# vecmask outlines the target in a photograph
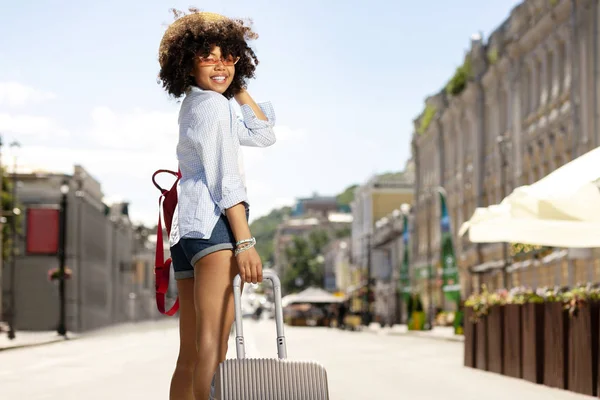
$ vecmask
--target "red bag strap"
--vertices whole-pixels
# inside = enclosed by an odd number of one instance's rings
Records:
[[[163,197],[162,193],[159,199],[159,215],[157,227],[157,239],[155,259],[155,280],[156,302],[159,312],[171,316],[177,312],[179,308],[179,298],[177,297],[175,302],[172,307],[168,310],[165,309],[165,296],[168,290],[170,275],[171,258],[164,260],[164,251],[162,225],[161,201]],[[155,182],[156,186],[160,188]],[[153,176],[153,180],[156,173]]]
[[[162,192],[160,193],[164,193],[167,191],[166,190],[160,187],[156,181],[155,177],[161,173],[168,173],[175,176],[178,178],[182,177],[181,176],[181,172],[180,171],[176,172],[171,170],[162,169],[155,171],[155,172],[152,176],[152,181],[155,186],[156,187]]]

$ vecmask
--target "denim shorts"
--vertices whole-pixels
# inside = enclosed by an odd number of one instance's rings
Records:
[[[215,252],[223,250],[234,250],[236,241],[226,216],[221,215],[208,239],[188,238],[181,238],[178,243],[170,248],[175,279],[185,279],[194,277],[194,266],[196,262],[205,256]],[[248,217],[248,210],[245,215]]]

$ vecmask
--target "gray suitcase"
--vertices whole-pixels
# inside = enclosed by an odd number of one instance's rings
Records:
[[[214,377],[214,392],[211,396],[211,400],[328,400],[329,396],[326,370],[317,362],[288,360],[284,330],[283,311],[281,301],[281,285],[278,277],[273,271],[263,271],[263,277],[271,281],[273,286],[277,335],[276,340],[278,359],[246,359],[242,322],[241,301],[241,276],[236,276],[233,283],[234,289],[236,340],[237,359],[227,359],[219,365]]]

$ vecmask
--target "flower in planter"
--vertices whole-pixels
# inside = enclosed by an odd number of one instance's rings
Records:
[[[588,283],[588,284],[578,286],[564,293],[563,298],[564,307],[569,313],[570,317],[576,316],[581,307],[590,302],[596,301],[600,300],[600,290],[599,288]]]
[[[489,301],[490,293],[489,293],[486,285],[484,284],[481,289],[481,293],[476,292],[471,294],[465,301],[465,306],[473,309],[472,323],[473,322],[475,323],[488,314],[490,305]]]
[[[505,289],[500,289],[497,291],[489,294],[489,298],[488,302],[490,306],[501,305],[506,305],[509,299],[509,292]]]
[[[538,288],[537,292],[543,299],[544,302],[564,302],[564,294],[569,290],[565,287],[560,287],[557,286],[553,287]]]
[[[61,280],[61,270],[58,268],[54,268],[48,271],[48,277],[49,281]],[[64,273],[64,279],[66,280],[70,279],[72,275],[72,271],[70,268],[66,267]]]
[[[537,290],[534,291],[531,287],[520,286],[511,289],[509,293],[509,299],[507,304],[516,304],[521,305],[529,303],[543,303],[544,299],[541,293]]]

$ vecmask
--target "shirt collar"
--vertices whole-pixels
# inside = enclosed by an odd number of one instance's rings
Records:
[[[194,85],[190,85],[188,89],[188,93],[190,93],[194,92],[199,93],[204,92],[204,90]]]

